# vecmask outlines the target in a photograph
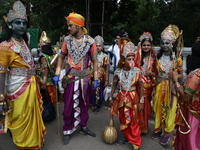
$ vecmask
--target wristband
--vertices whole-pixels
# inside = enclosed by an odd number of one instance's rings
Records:
[[[177,88],[181,86],[179,82],[175,82],[175,84]]]
[[[4,100],[5,98],[6,97],[2,94],[0,94],[0,100]]]
[[[60,73],[61,69],[62,68],[58,67],[57,66],[55,74],[56,76],[60,76]]]

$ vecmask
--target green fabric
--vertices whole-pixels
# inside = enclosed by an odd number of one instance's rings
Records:
[[[184,89],[187,93],[192,94],[194,94],[196,91],[193,90],[188,87],[184,87]]]
[[[37,28],[28,28],[27,31],[30,35],[30,46],[31,50],[33,48],[38,48],[37,44],[38,46],[39,36],[39,29]]]

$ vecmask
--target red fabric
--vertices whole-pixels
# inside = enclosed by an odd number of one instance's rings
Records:
[[[139,121],[133,122],[135,121],[132,121],[129,123],[128,127],[122,130],[124,135],[129,141],[132,144],[138,147],[140,147],[142,143],[142,139],[140,135],[141,135]],[[124,107],[120,107],[122,108],[119,108],[119,113],[120,113],[119,117],[120,123],[121,125],[125,125],[126,123],[126,119],[124,109]],[[131,111],[130,110],[130,114],[131,120],[132,120],[133,116],[133,112]],[[129,109],[131,110],[133,109]]]

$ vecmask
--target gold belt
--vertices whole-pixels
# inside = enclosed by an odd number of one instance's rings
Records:
[[[76,70],[72,68],[69,73],[69,75],[83,77],[81,76],[86,76],[90,74],[90,69],[88,68],[84,70]]]

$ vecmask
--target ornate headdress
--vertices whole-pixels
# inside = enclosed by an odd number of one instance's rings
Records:
[[[44,45],[52,43],[51,42],[51,41],[49,37],[48,37],[46,32],[44,31],[43,31],[40,38],[39,42],[44,44]]]
[[[161,34],[161,39],[165,39],[169,40],[173,43],[176,42],[176,41],[182,33],[180,33],[179,28],[175,25],[171,25],[171,24],[163,30]]]
[[[86,34],[87,34],[87,29],[83,26],[85,26],[84,21],[85,23],[85,18],[81,15],[73,12],[71,13],[70,13],[68,17],[64,17],[67,19],[67,23],[71,23],[78,26],[83,27],[83,33]]]
[[[124,48],[127,43],[131,41],[129,38],[125,37],[122,38],[121,37],[118,43],[119,49],[120,49],[120,53],[121,55],[124,51]]]
[[[99,44],[103,45],[104,41],[102,37],[98,35],[94,38],[94,39],[97,44]]]
[[[126,58],[128,54],[134,54],[135,55],[137,49],[136,48],[134,44],[130,41],[124,46],[123,52],[124,53],[120,54]]]
[[[16,19],[25,19],[27,21],[26,9],[24,5],[23,5],[21,1],[16,1],[18,2],[15,2],[13,6],[13,10],[9,10],[9,13],[7,15],[7,19],[3,18],[5,19],[5,21],[11,22]]]
[[[139,39],[140,41],[140,42],[144,39],[148,40],[149,41],[153,41],[153,38],[151,33],[149,32],[143,32]]]

